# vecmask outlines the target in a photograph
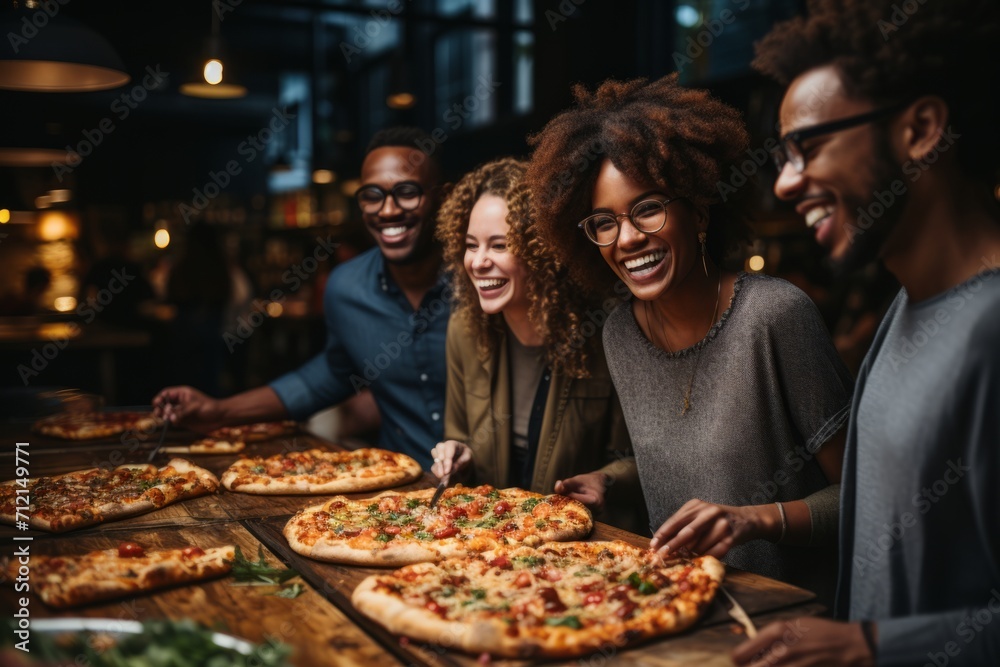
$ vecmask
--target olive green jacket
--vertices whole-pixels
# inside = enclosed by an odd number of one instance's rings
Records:
[[[601,346],[596,344],[588,362],[590,378],[572,379],[557,373],[552,377],[541,429],[530,490],[545,494],[553,492],[555,482],[578,474],[600,471],[610,476],[605,509],[594,518],[645,535],[649,534],[648,521],[630,441],[617,395],[612,383]],[[448,366],[444,437],[466,443],[473,450],[474,483],[505,487],[509,476],[513,417],[508,347],[505,334],[501,332],[495,354],[490,359],[482,357],[462,315],[458,312],[449,321],[446,346]]]

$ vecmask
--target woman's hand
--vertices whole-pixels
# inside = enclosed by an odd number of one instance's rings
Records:
[[[563,480],[556,481],[554,488],[555,493],[569,497],[582,503],[595,512],[602,511],[605,505],[606,490],[609,483],[609,476],[602,472],[594,472],[574,476]]]
[[[434,462],[431,469],[432,474],[436,475],[439,479],[449,475],[456,477],[464,477],[472,461],[472,449],[465,444],[454,440],[446,440],[437,444],[430,452]]]
[[[663,556],[683,548],[700,555],[709,555],[721,558],[734,546],[756,539],[773,536],[777,537],[780,532],[780,515],[775,505],[745,506],[728,506],[709,503],[696,499],[689,501],[656,531],[650,543],[651,548],[658,550]]]

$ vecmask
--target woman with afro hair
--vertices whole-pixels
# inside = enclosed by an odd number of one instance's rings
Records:
[[[681,87],[675,74],[656,81],[605,82],[594,92],[575,87],[576,106],[556,116],[531,142],[535,149],[526,179],[534,193],[538,237],[585,287],[602,290],[622,282],[633,297],[610,314],[602,334],[608,366],[623,407],[654,532],[652,546],[666,552],[683,548],[720,557],[733,566],[805,586],[828,600],[833,588],[839,481],[852,381],[835,350],[815,306],[805,294],[785,281],[761,275],[723,271],[720,264],[740,221],[726,207],[719,187],[732,164],[746,157],[748,137],[738,112],[702,91]]]
[[[635,531],[646,531],[644,507],[627,432],[595,327],[587,317],[602,322],[606,313],[588,299],[536,237],[529,193],[523,182],[526,164],[507,157],[484,165],[463,177],[440,209],[437,233],[454,280],[453,311],[446,338],[447,380],[444,439],[433,448],[433,473],[444,479],[503,487],[518,486],[539,493],[559,492],[586,503],[601,520]]]

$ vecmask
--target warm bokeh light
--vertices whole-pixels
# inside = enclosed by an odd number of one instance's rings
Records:
[[[280,303],[272,301],[273,302],[268,303],[265,309],[269,317],[277,317],[281,315],[283,311],[283,307]]]
[[[47,195],[42,195],[35,198],[35,205],[37,209],[48,209],[51,205],[51,198]]]
[[[55,309],[60,312],[68,312],[73,310],[77,305],[77,301],[75,297],[71,296],[64,296],[54,299],[54,305]]]
[[[71,197],[71,191],[68,189],[58,189],[49,191],[48,195],[50,203],[62,203],[70,201]]]
[[[38,236],[40,240],[49,242],[78,237],[78,228],[77,219],[64,211],[48,211],[39,215],[38,228]]]
[[[315,184],[327,184],[331,183],[336,179],[336,175],[333,171],[326,169],[318,169],[313,172],[312,180]]]
[[[397,110],[404,110],[412,108],[416,103],[416,98],[412,93],[404,92],[389,94],[386,99],[386,103],[389,108]]]
[[[343,182],[341,186],[341,190],[346,197],[354,197],[361,184],[359,179],[350,179]]]
[[[156,247],[161,249],[165,248],[169,245],[170,241],[170,237],[169,232],[165,229],[158,229],[154,235],[154,243]]]
[[[5,209],[0,209],[0,224],[5,224],[10,221],[11,215],[9,209],[3,208]]]
[[[760,255],[755,255],[750,257],[748,261],[748,267],[751,271],[758,272],[762,270],[765,266],[765,262],[764,258]]]
[[[222,82],[223,78],[223,66],[222,62],[216,59],[212,59],[207,61],[204,67],[204,77],[206,82],[212,85],[216,85]]]

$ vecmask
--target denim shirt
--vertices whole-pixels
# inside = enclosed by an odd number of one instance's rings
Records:
[[[443,436],[446,371],[445,342],[450,309],[451,285],[445,273],[425,296],[419,309],[415,311],[387,271],[384,258],[378,248],[372,248],[334,270],[329,277],[324,295],[324,313],[327,329],[326,349],[296,370],[286,374],[270,384],[293,418],[301,421],[319,410],[338,404],[363,388],[370,388],[383,418],[378,446],[412,456],[427,470],[431,464],[430,450]]]

